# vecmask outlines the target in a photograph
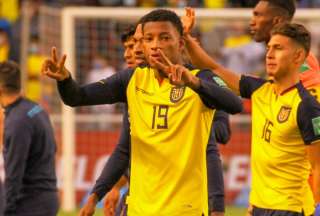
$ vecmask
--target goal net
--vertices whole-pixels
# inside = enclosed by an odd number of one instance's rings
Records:
[[[67,54],[66,67],[71,71],[73,76],[79,83],[83,84],[94,81],[111,74],[124,68],[123,49],[120,38],[121,33],[130,25],[152,9],[75,7],[60,8],[42,7],[40,11],[40,45],[43,55],[48,56],[52,46],[56,46],[60,54]],[[121,125],[121,105],[106,106],[84,107],[73,109],[62,105],[56,90],[56,83],[48,79],[42,79],[41,89],[42,93],[41,102],[50,112],[54,125],[59,147],[57,169],[58,167],[59,187],[63,193],[62,206],[64,210],[72,210],[82,201],[91,188],[117,142]],[[251,14],[251,10],[237,9],[224,9],[218,10],[196,9],[197,23],[194,33],[199,39],[203,47],[213,56],[228,67],[240,73],[249,73],[260,75],[264,74],[264,45],[253,43],[248,34],[248,25]],[[249,157],[250,153],[250,102],[246,101],[247,107],[245,113],[231,117],[232,129],[232,137],[227,146],[220,146],[223,161],[227,203],[232,204],[246,203],[246,196],[250,179]],[[296,15],[297,21],[305,23],[313,33],[313,44],[312,49],[316,52],[319,45],[319,38],[320,10],[299,10]],[[174,9],[180,16],[185,12],[181,9]]]

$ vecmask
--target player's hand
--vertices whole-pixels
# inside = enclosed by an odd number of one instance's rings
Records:
[[[114,188],[106,195],[104,206],[104,216],[114,216],[115,214],[116,207],[120,196],[119,191],[118,189]]]
[[[84,206],[81,209],[78,215],[79,216],[90,216],[94,215],[95,211],[95,207],[97,203],[98,199],[96,195],[95,194],[91,194],[88,199]]]
[[[194,9],[190,7],[186,7],[185,10],[185,15],[181,17],[181,21],[183,26],[184,34],[190,34],[190,33],[194,26],[195,22],[195,13]]]
[[[320,216],[320,203],[318,204],[317,204],[315,209],[314,216]]]
[[[246,216],[252,216],[253,207],[250,203],[249,206],[248,205]]]
[[[187,86],[191,88],[196,89],[200,86],[200,82],[199,79],[192,74],[190,72],[188,69],[181,65],[174,65],[165,55],[161,50],[162,49],[158,49],[157,51],[161,57],[162,61],[159,61],[158,59],[151,57],[150,61],[156,66],[156,68],[160,70],[166,74],[169,79],[171,84],[178,86]]]
[[[61,81],[67,79],[70,75],[69,71],[66,69],[64,65],[66,60],[66,55],[63,55],[61,59],[59,61],[57,55],[57,51],[55,47],[52,47],[51,52],[51,58],[46,59],[43,63],[42,66],[41,72],[42,74],[54,79],[58,81]]]
[[[211,212],[210,216],[224,216],[224,212]]]

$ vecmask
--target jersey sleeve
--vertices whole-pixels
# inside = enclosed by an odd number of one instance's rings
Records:
[[[127,106],[123,118],[123,124],[118,144],[105,165],[92,190],[91,193],[95,193],[98,197],[100,201],[108,191],[109,192],[111,189],[117,182],[129,167],[130,151],[130,126],[128,118]]]
[[[232,92],[221,79],[209,70],[203,70],[198,72],[196,76],[200,79],[200,88],[196,90],[203,102],[206,106],[215,109],[219,109],[232,114],[238,113],[242,111],[242,103],[241,99]]]
[[[213,131],[217,142],[222,144],[226,144],[229,140],[231,136],[231,132],[230,125],[229,116],[226,112],[219,110],[215,111],[214,120],[212,127],[212,129]]]
[[[242,75],[240,79],[239,86],[240,93],[241,97],[250,99],[253,92],[263,85],[267,80],[259,78]]]
[[[126,92],[127,86],[134,71],[134,69],[128,69],[117,73],[105,79],[83,86],[79,86],[71,77],[65,80],[58,83],[58,90],[62,100],[66,105],[73,106],[95,105],[104,104],[110,104],[118,102],[126,102]]]
[[[299,86],[298,84],[299,93],[302,100],[299,104],[298,108],[297,117],[297,121],[300,132],[305,144],[311,144],[312,142],[320,140],[320,105],[319,103],[314,96],[313,96],[300,84]]]
[[[224,194],[224,189],[223,172],[222,163],[220,157],[219,151],[216,143],[214,139],[210,139],[207,146],[206,153],[207,167],[208,189],[208,194],[209,208],[210,212],[215,211],[219,212],[223,212],[225,211]],[[211,133],[215,133],[212,130]]]

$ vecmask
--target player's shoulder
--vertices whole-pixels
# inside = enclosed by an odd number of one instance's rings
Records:
[[[316,84],[305,87],[307,86],[304,86],[304,87],[308,93],[312,96],[316,98],[316,100],[320,102],[320,83],[318,84]]]
[[[33,124],[35,118],[34,117],[43,112],[44,112],[43,108],[41,106],[34,102],[28,99],[24,98],[20,98],[15,103],[17,104],[12,104],[12,106],[7,109],[6,112],[8,112],[8,119],[6,127],[8,127],[6,129],[10,130],[19,131],[20,129],[25,130]]]
[[[300,82],[296,85],[297,87],[298,93],[300,98],[300,102],[299,106],[302,107],[306,110],[312,109],[312,108],[316,107],[318,110],[320,107],[319,100],[320,94],[319,96],[320,91],[320,87],[319,85],[307,88],[303,86],[302,82]]]
[[[189,64],[184,64],[184,68],[185,67],[194,75],[198,75],[198,76],[202,74],[210,74],[211,76],[216,75],[211,71],[213,70],[207,69],[203,69],[197,68],[197,67],[193,65],[188,63]]]
[[[41,106],[35,102],[30,100],[26,98],[24,98],[21,103],[21,110],[20,108],[21,120],[29,121],[27,120],[33,119],[38,115],[41,113],[44,113],[45,111],[42,106]],[[19,111],[18,109],[17,111]]]

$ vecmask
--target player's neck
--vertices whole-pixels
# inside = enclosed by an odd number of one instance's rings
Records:
[[[162,84],[164,77],[165,79],[165,75],[164,72],[161,71],[157,69],[155,71],[155,77],[158,81],[159,85],[161,85],[161,82]]]
[[[299,73],[297,72],[288,74],[287,75],[277,79],[274,79],[275,88],[274,88],[277,95],[283,94],[285,92],[289,89],[296,85],[299,81]]]
[[[18,100],[18,97],[19,99],[22,95],[19,93],[15,94],[11,94],[3,95],[3,97],[1,99],[1,105],[4,107],[6,107]]]

